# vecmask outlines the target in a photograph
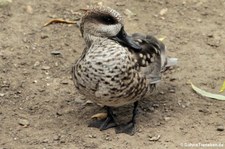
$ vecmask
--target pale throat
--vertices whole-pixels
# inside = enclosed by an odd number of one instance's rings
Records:
[[[88,48],[90,48],[93,43],[100,40],[105,38],[106,37],[101,37],[86,33],[84,33],[83,36],[85,43]]]

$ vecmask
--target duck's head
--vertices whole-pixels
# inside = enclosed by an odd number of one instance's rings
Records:
[[[114,40],[118,42],[124,46],[126,46],[135,50],[141,50],[141,47],[135,42],[134,41],[131,36],[127,35],[127,34],[124,29],[123,20],[120,14],[116,11],[115,10],[108,7],[98,6],[100,7],[89,8],[91,9],[86,9],[86,14],[81,18],[80,29],[82,35],[85,39],[86,40],[94,40],[89,38],[93,38],[99,37],[104,38],[108,38]]]

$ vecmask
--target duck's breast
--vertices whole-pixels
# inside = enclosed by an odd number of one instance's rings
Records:
[[[128,49],[111,40],[105,40],[93,44],[82,59],[77,63],[76,67],[76,71],[77,87],[80,92],[85,95],[92,100],[100,104],[111,106],[118,106],[130,103],[140,99],[147,90],[147,86],[145,76],[142,76],[138,71],[137,62],[132,54]]]

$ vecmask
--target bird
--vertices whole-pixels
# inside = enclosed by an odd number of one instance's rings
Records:
[[[120,13],[110,7],[104,6],[96,6],[88,9],[87,8],[85,13],[80,20],[79,27],[83,40],[84,38],[85,45],[84,49],[80,57],[76,61],[72,68],[72,76],[76,89],[89,100],[90,100],[97,104],[105,107],[107,112],[107,117],[94,125],[93,126],[98,128],[102,131],[110,128],[115,127],[117,133],[122,133],[133,134],[135,128],[138,102],[146,96],[151,95],[160,81],[163,72],[170,67],[176,64],[177,58],[168,58],[166,54],[166,47],[162,42],[153,36],[136,33],[129,35],[125,30],[124,21]],[[112,108],[120,107],[129,104],[134,104],[131,120],[125,124],[119,124],[113,112]]]

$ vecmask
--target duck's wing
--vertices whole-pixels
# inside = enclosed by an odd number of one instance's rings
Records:
[[[133,39],[142,47],[142,51],[140,52],[133,52],[137,60],[137,62],[140,67],[140,72],[144,74],[149,82],[150,84],[154,84],[160,81],[161,79],[161,73],[171,66],[176,65],[177,61],[178,60],[174,58],[172,59],[167,57],[166,53],[166,49],[165,45],[154,37],[149,35],[146,36],[136,33],[132,35]]]

